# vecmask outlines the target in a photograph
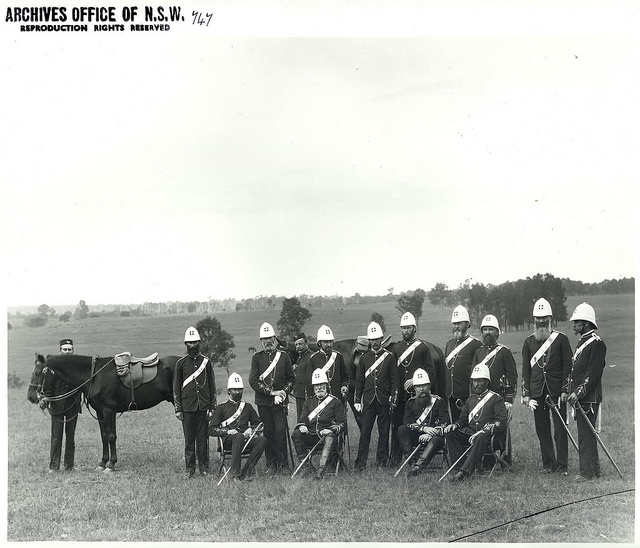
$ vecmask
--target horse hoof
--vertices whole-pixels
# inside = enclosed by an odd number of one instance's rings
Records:
[[[103,472],[105,469],[105,467],[98,465],[94,470],[94,471],[99,472]]]
[[[104,475],[105,474],[109,474],[113,472],[113,468],[108,468],[108,467],[103,470]]]

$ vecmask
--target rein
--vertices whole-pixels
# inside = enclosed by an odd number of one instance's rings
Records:
[[[112,362],[114,361],[114,358],[105,363],[97,372],[95,369],[96,357],[92,357],[91,373],[89,378],[81,384],[68,392],[60,395],[48,397],[47,401],[60,401],[79,392],[85,385],[89,384],[85,400],[90,390],[92,380],[106,367]],[[42,382],[35,386],[40,389],[38,391],[40,394],[43,386],[46,369],[44,367],[41,374]],[[31,382],[29,386],[34,386]]]

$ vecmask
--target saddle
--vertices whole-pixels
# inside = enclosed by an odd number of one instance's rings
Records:
[[[152,381],[157,376],[158,364],[159,360],[157,351],[145,358],[140,358],[132,356],[130,352],[123,352],[113,357],[116,365],[116,372],[122,383],[128,388],[132,390],[138,387],[142,384]]]

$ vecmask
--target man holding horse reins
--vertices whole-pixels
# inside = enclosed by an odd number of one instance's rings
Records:
[[[43,383],[43,395],[46,397],[39,402],[42,409],[48,404],[51,417],[51,437],[49,473],[59,472],[62,449],[63,434],[66,434],[64,461],[64,470],[69,471],[74,471],[75,443],[75,432],[78,415],[81,411],[81,392],[77,392],[65,398],[48,401],[47,398],[63,395],[73,390],[73,386],[54,374],[51,370],[47,369]],[[74,354],[74,347],[72,339],[61,339],[60,344],[60,354]]]
[[[185,331],[184,343],[187,349],[187,355],[177,361],[174,372],[173,384],[175,415],[182,423],[185,440],[185,464],[186,468],[185,477],[190,478],[195,475],[196,455],[200,474],[207,476],[209,471],[208,436],[208,419],[216,406],[216,393],[215,378],[211,361],[200,353],[200,335],[195,327],[190,327]]]

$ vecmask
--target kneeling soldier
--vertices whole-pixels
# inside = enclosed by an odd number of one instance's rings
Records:
[[[416,395],[407,401],[404,411],[403,423],[398,429],[398,439],[406,460],[418,444],[422,445],[422,450],[417,458],[413,457],[408,470],[408,476],[416,476],[429,464],[433,457],[445,444],[443,431],[448,422],[448,412],[446,402],[438,396],[430,393],[430,380],[426,371],[420,368],[414,372],[412,379],[413,385]]]
[[[336,444],[337,435],[341,433],[345,427],[346,421],[346,415],[344,406],[338,398],[329,394],[329,384],[326,373],[317,368],[313,373],[312,380],[314,395],[305,401],[300,419],[291,436],[299,460],[303,461],[307,453],[308,448],[314,447],[319,441],[323,439],[323,447],[315,479],[322,479],[327,463]],[[313,473],[313,468],[309,458],[302,467],[305,474]]]
[[[449,425],[445,429],[450,458],[455,464],[470,446],[470,450],[463,464],[458,463],[455,467],[456,473],[451,477],[451,481],[459,481],[472,474],[476,467],[482,464],[483,457],[489,446],[492,434],[506,431],[508,418],[507,411],[502,397],[488,389],[491,378],[489,368],[485,365],[479,364],[474,367],[471,376],[471,386],[472,394],[467,400],[457,421]]]
[[[227,387],[229,396],[229,400],[215,408],[210,423],[209,432],[210,436],[219,436],[223,438],[223,445],[225,450],[232,449],[231,460],[230,479],[235,480],[242,480],[250,476],[255,466],[265,449],[267,444],[266,438],[259,436],[254,436],[248,443],[245,449],[251,452],[242,470],[241,469],[241,456],[245,445],[256,427],[260,422],[260,418],[251,404],[242,400],[244,384],[239,374],[233,372],[229,378]]]

